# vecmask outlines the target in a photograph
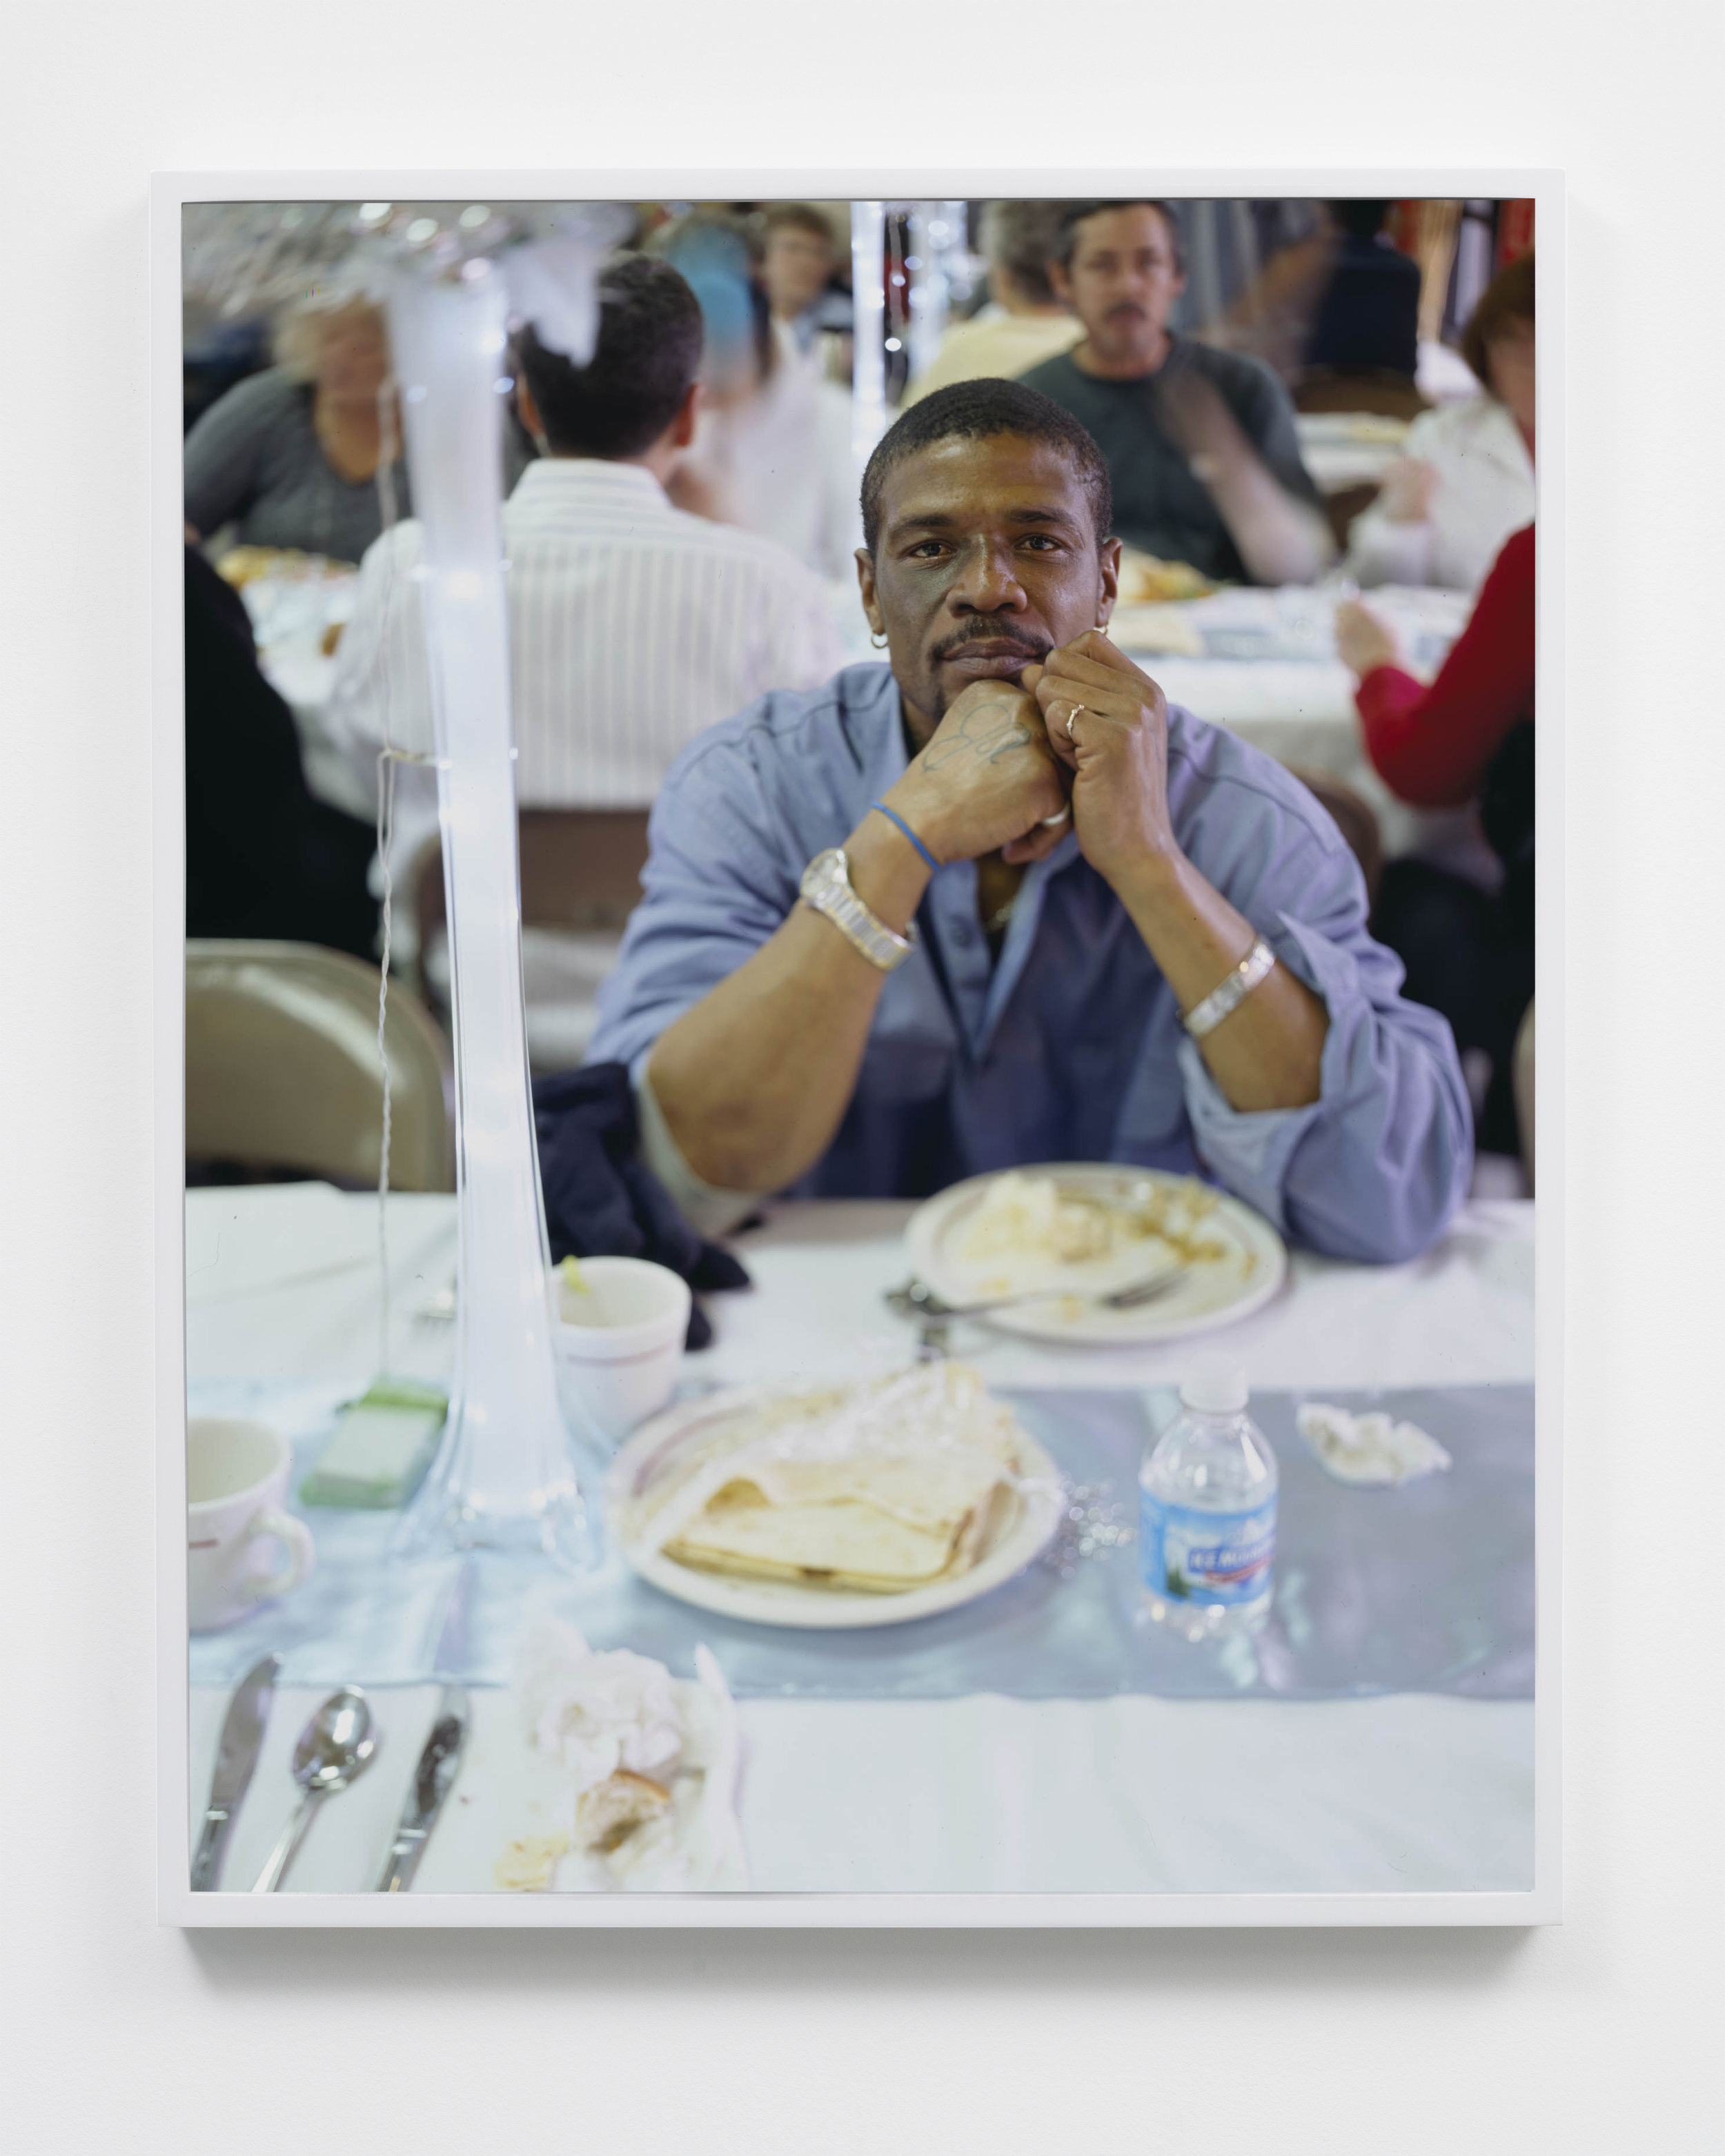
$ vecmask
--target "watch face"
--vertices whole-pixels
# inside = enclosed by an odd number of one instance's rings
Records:
[[[800,888],[804,896],[836,883],[848,882],[845,859],[841,849],[829,849],[818,855],[807,866]]]

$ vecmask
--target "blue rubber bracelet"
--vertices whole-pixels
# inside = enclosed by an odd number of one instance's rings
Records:
[[[870,804],[872,809],[879,811],[895,824],[911,843],[932,872],[941,865],[926,845],[904,819],[881,801],[876,800]]]

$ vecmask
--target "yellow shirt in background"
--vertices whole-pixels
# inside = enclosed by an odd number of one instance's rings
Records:
[[[908,382],[899,408],[902,409],[933,390],[960,382],[985,377],[1014,378],[1071,347],[1083,334],[1082,326],[1074,316],[1014,315],[991,306],[973,319],[948,328],[929,367]]]

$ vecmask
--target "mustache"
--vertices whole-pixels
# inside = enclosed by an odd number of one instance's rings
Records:
[[[1008,623],[978,617],[961,631],[941,640],[930,655],[937,662],[949,659],[976,644],[991,642],[1005,642],[1024,653],[1026,664],[1041,660],[1054,648],[1051,643],[1037,636],[1027,636],[1021,629]]]

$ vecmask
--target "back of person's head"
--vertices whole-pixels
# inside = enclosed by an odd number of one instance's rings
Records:
[[[1060,205],[1054,256],[1063,269],[1070,270],[1079,242],[1079,227],[1089,218],[1107,212],[1147,207],[1158,213],[1168,230],[1177,269],[1183,274],[1186,266],[1183,239],[1178,216],[1172,203],[1158,198],[1127,200],[1103,199],[1070,199]]]
[[[547,445],[553,454],[616,460],[639,457],[665,434],[676,416],[699,370],[702,344],[701,311],[686,280],[670,264],[636,254],[614,258],[600,274],[598,333],[592,358],[581,367],[542,345],[531,325],[517,334],[515,360],[537,409]]]
[[[1048,275],[1048,264],[1056,255],[1063,205],[1056,200],[1001,199],[985,203],[981,218],[981,247],[991,271],[1004,270],[1028,301],[1052,306],[1058,302]]]
[[[1461,335],[1460,348],[1465,361],[1483,385],[1490,386],[1489,346],[1518,329],[1532,330],[1535,321],[1535,275],[1533,254],[1530,253],[1501,269],[1478,301]]]
[[[1106,460],[1090,433],[1062,406],[1022,382],[985,377],[936,389],[907,408],[881,438],[869,460],[862,481],[861,504],[865,550],[873,555],[879,532],[886,483],[893,470],[920,451],[951,439],[983,439],[1009,434],[1050,444],[1070,463],[1086,494],[1097,543],[1108,536],[1112,520],[1111,489]]]
[[[1332,223],[1354,239],[1373,240],[1383,229],[1392,205],[1389,200],[1349,198],[1327,201],[1324,206]]]

